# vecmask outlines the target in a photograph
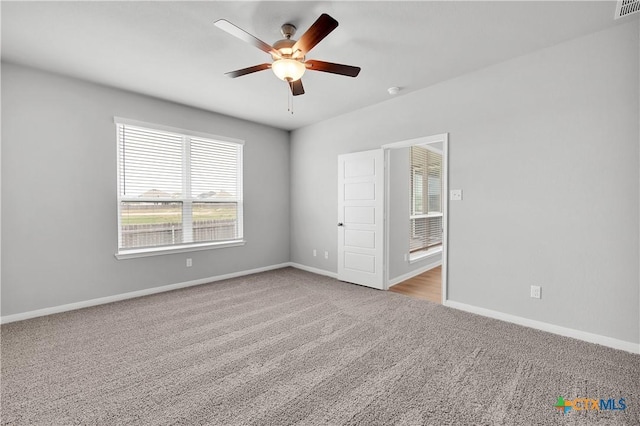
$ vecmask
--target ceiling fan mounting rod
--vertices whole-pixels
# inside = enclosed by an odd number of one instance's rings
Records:
[[[281,26],[281,35],[287,39],[290,39],[295,33],[297,29],[294,24],[286,23]]]

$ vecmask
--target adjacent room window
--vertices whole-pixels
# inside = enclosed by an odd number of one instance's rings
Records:
[[[223,138],[143,123],[139,124],[125,119],[116,119],[118,146],[118,176],[119,254],[161,251],[165,250],[209,246],[220,246],[239,242],[243,239],[242,165],[243,146],[241,141],[219,140]]]
[[[413,146],[410,151],[411,177],[410,253],[416,255],[442,245],[442,220],[443,216],[442,209],[442,154],[433,150],[420,146]]]

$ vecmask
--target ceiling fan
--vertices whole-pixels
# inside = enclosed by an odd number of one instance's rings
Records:
[[[288,83],[294,97],[305,93],[301,78],[306,70],[320,71],[352,77],[357,77],[361,68],[352,66],[315,60],[306,60],[305,55],[338,26],[338,22],[327,14],[322,14],[297,41],[290,38],[295,34],[296,28],[293,24],[285,23],[281,28],[281,32],[284,38],[276,42],[272,46],[266,43],[224,19],[217,20],[214,25],[241,40],[246,42],[271,55],[273,63],[265,63],[242,69],[225,73],[229,77],[234,78],[271,68],[277,77]]]

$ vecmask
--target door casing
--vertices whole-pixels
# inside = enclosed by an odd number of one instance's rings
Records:
[[[448,172],[448,133],[434,135],[406,140],[382,145],[385,161],[385,186],[384,190],[385,218],[390,217],[390,205],[389,198],[391,189],[390,184],[389,164],[390,158],[390,150],[409,147],[419,145],[425,145],[438,143],[442,142],[442,151],[443,155],[442,166],[442,172],[443,188],[442,192],[443,220],[442,276],[442,304],[448,299],[447,289],[448,275],[448,268],[447,264],[448,256],[448,215],[449,195]],[[385,271],[384,282],[384,289],[388,290],[390,281],[389,272],[390,247],[389,242],[390,225],[386,219],[385,224],[384,237],[385,241],[384,258]]]

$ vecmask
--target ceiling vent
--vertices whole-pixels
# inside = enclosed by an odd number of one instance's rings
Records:
[[[615,19],[619,19],[632,14],[640,12],[640,0],[618,0],[616,8]]]

